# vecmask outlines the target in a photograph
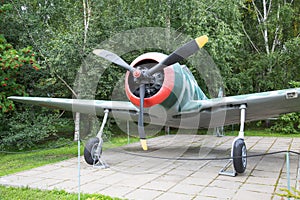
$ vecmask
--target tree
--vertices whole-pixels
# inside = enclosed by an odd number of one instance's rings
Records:
[[[245,23],[246,28],[244,31],[248,38],[253,48],[258,52],[264,52],[269,55],[269,54],[274,53],[276,49],[283,48],[284,42],[294,37],[293,30],[295,15],[293,7],[294,0],[288,0],[290,1],[282,0],[264,0],[260,1],[250,0],[245,3],[244,7],[247,11],[245,17],[252,20],[246,20]],[[261,40],[254,39],[255,36],[257,39],[257,33]],[[250,30],[249,24],[251,27],[251,31],[248,35],[248,31]],[[255,30],[256,34],[252,31]]]
[[[261,1],[247,0],[242,4],[243,22],[242,28],[245,36],[244,49],[241,53],[244,61],[242,65],[237,66],[234,71],[240,76],[242,80],[240,88],[240,92],[246,93],[255,92],[285,88],[289,86],[289,81],[298,79],[299,75],[299,43],[299,18],[296,13],[297,9],[299,10],[299,4],[297,8],[296,1],[274,0],[265,0]]]
[[[13,101],[7,99],[8,96],[16,95],[23,96],[29,95],[34,96],[49,95],[43,89],[47,87],[51,82],[45,74],[45,67],[40,67],[44,64],[42,59],[43,55],[33,50],[36,49],[28,44],[37,45],[34,42],[30,43],[32,35],[25,39],[26,34],[26,29],[22,31],[19,30],[27,26],[21,26],[18,19],[19,15],[14,8],[15,5],[9,3],[1,5],[0,9],[1,29],[5,31],[0,36],[0,112],[1,123],[0,134],[0,144],[1,148],[5,148],[9,146],[20,149],[33,146],[47,138],[54,135],[57,131],[58,124],[63,124],[67,121],[58,119],[59,113],[55,112],[49,112],[44,109],[37,109],[20,105],[16,107]],[[26,7],[20,7],[20,11],[26,11]],[[52,122],[51,126],[46,123]],[[6,37],[11,41],[9,43]]]
[[[227,95],[263,91],[287,87],[290,80],[299,81],[299,65],[300,61],[299,46],[299,12],[300,6],[292,0],[228,0],[207,0],[170,0],[166,1],[156,0],[127,1],[103,0],[62,1],[58,0],[39,1],[35,0],[21,0],[11,1],[5,0],[0,3],[1,7],[0,29],[8,42],[16,49],[21,49],[29,47],[31,51],[37,52],[34,57],[44,69],[27,75],[26,86],[29,95],[72,98],[71,97],[89,98],[92,92],[86,89],[90,83],[86,79],[85,86],[78,91],[74,82],[76,75],[81,74],[91,78],[98,70],[92,71],[84,63],[85,58],[102,42],[115,35],[131,29],[150,27],[164,27],[165,31],[161,34],[167,39],[150,51],[158,51],[168,54],[176,47],[165,44],[182,44],[187,41],[178,42],[176,37],[171,37],[171,28],[193,38],[206,34],[210,37],[210,41],[205,47],[215,62],[221,72]],[[98,87],[93,97],[100,99],[109,99],[117,80],[124,74],[124,70],[111,64],[105,63],[107,67],[98,81]],[[149,49],[141,49],[128,38],[122,45],[129,48],[136,47],[137,51],[128,52],[121,56],[129,62],[142,53],[149,51]],[[203,72],[194,74],[201,87],[206,89],[204,75],[209,79],[214,72]],[[193,63],[186,63],[192,71],[196,72]],[[118,50],[119,41],[114,45],[112,40],[112,46]],[[217,96],[207,89],[205,93],[211,93],[212,97]],[[219,86],[214,88],[217,93]]]

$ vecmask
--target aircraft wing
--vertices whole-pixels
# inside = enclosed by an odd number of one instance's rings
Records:
[[[95,100],[73,99],[56,98],[34,97],[19,97],[14,96],[7,98],[18,102],[41,106],[56,109],[82,113],[89,114],[103,115],[105,108],[116,113],[123,113],[126,115],[130,114],[136,115],[139,111],[132,103],[124,101],[115,101]]]
[[[227,97],[211,99],[205,100],[195,101],[188,105],[183,108],[180,114],[180,118],[183,120],[187,120],[192,117],[196,115],[200,116],[199,128],[216,127],[226,125],[240,123],[240,106],[244,104],[246,105],[246,121],[252,121],[261,120],[273,117],[277,117],[278,115],[293,112],[300,112],[300,88],[296,88],[294,89],[280,90],[267,92],[257,93]]]
[[[243,95],[211,99],[203,100],[198,100],[190,102],[183,107],[181,111],[170,117],[167,120],[162,118],[165,115],[156,114],[152,116],[152,120],[149,120],[149,114],[145,112],[145,122],[154,124],[182,128],[208,128],[219,127],[225,125],[236,124],[240,123],[240,106],[244,104],[246,107],[246,121],[253,121],[276,117],[281,114],[292,112],[300,112],[300,88],[294,88],[296,89],[281,90]],[[9,99],[19,102],[31,104],[50,108],[82,113],[91,114],[103,115],[105,109],[111,110],[110,115],[120,119],[137,121],[139,109],[130,102],[122,101],[88,100],[53,98],[31,97],[9,97]]]

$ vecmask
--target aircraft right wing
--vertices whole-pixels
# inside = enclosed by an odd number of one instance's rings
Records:
[[[134,106],[131,102],[121,101],[116,101],[96,100],[74,99],[56,98],[34,97],[22,97],[12,96],[7,98],[9,99],[18,102],[34,105],[46,107],[54,109],[64,110],[68,111],[77,112],[88,114],[95,114],[100,116],[104,114],[104,110],[107,109],[116,113],[121,114],[127,115],[131,114],[136,116],[140,110]]]

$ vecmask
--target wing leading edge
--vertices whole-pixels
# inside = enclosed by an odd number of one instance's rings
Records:
[[[132,103],[124,101],[115,101],[95,100],[73,99],[55,98],[33,97],[21,97],[11,96],[13,97],[9,97],[9,99],[18,102],[41,106],[50,108],[82,113],[89,114],[103,115],[104,110],[107,109],[122,113],[122,112],[126,113],[130,113],[131,112],[135,114],[140,111],[132,104]]]

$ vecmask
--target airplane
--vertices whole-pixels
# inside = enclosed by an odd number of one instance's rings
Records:
[[[102,148],[103,140],[102,139],[103,129],[106,123],[108,116],[113,116],[120,119],[137,121],[138,125],[138,131],[142,148],[146,151],[148,149],[144,127],[144,123],[148,123],[178,128],[196,129],[205,128],[212,128],[235,124],[240,124],[240,130],[238,136],[233,140],[231,150],[231,157],[230,161],[233,168],[233,176],[245,172],[247,164],[247,150],[244,138],[244,132],[245,122],[265,119],[277,116],[281,114],[300,111],[300,88],[289,89],[217,98],[209,99],[204,93],[198,85],[191,71],[184,65],[178,63],[194,54],[208,42],[208,37],[204,35],[190,41],[177,49],[169,55],[156,52],[151,52],[140,55],[129,65],[122,58],[115,54],[106,50],[100,49],[93,50],[94,54],[115,64],[127,70],[125,78],[125,91],[129,101],[117,101],[97,100],[75,99],[51,98],[37,97],[21,97],[13,96],[8,98],[14,101],[63,110],[82,113],[94,113],[103,116],[103,121],[99,131],[96,137],[92,138],[86,143],[84,151],[84,158],[87,163],[91,165],[101,161]],[[228,175],[223,171],[221,173]]]

